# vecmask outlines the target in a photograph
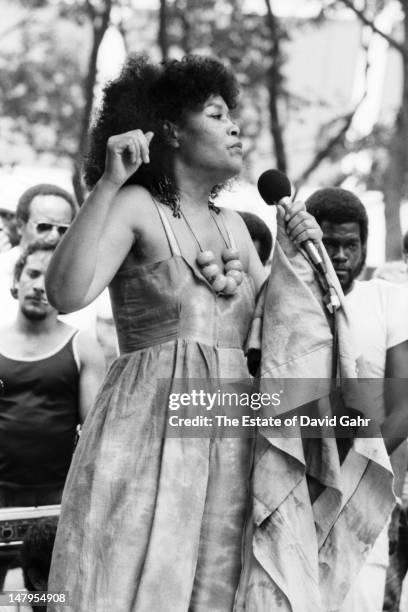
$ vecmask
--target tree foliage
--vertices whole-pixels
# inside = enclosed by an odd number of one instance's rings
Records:
[[[81,111],[83,100],[83,94],[78,77],[84,71],[78,56],[70,50],[69,46],[61,47],[58,43],[59,32],[52,28],[42,29],[37,24],[31,25],[26,24],[21,33],[19,54],[12,52],[5,52],[0,58],[0,80],[2,84],[2,94],[0,98],[0,110],[3,123],[12,120],[14,129],[7,134],[11,146],[23,137],[28,145],[39,154],[46,153],[56,157],[75,155],[80,129],[77,119]],[[8,163],[10,159],[2,159],[1,163]]]
[[[80,160],[84,155],[94,96],[94,91],[97,75],[97,58],[99,47],[109,24],[112,0],[39,0],[35,1],[21,0],[19,5],[28,11],[27,16],[17,23],[19,30],[16,42],[19,50],[4,51],[0,59],[0,76],[3,86],[0,104],[2,121],[6,128],[13,122],[13,130],[5,130],[10,146],[16,137],[21,142],[22,137],[37,154],[47,153],[57,159],[61,157],[71,158],[74,163],[74,187],[78,200],[82,200],[83,190],[80,178]],[[42,16],[36,20],[29,19],[40,12]]]
[[[402,18],[401,27],[390,33],[383,31],[378,25],[377,17],[389,5],[389,0],[367,0],[362,8],[356,0],[337,0],[337,4],[349,8],[364,25],[388,42],[389,47],[397,51],[400,57],[401,75],[401,89],[399,105],[396,111],[393,125],[383,125],[379,124],[373,132],[374,145],[371,150],[373,163],[371,173],[367,178],[368,184],[375,185],[384,193],[386,228],[386,259],[395,259],[401,256],[401,248],[400,205],[407,198],[408,188],[408,157],[406,153],[406,144],[408,140],[408,0],[399,0]],[[376,135],[381,135],[381,139],[376,141]]]
[[[265,139],[265,133],[269,133],[271,142],[275,143],[276,164],[285,170],[286,162],[282,133],[283,129],[279,119],[280,109],[287,101],[281,69],[284,59],[284,55],[279,47],[279,41],[287,39],[286,29],[271,14],[269,20],[258,12],[242,12],[242,1],[236,0],[167,0],[166,8],[167,44],[165,53],[174,56],[179,56],[186,53],[209,53],[229,63],[237,76],[241,90],[240,112],[243,137],[247,140],[246,148],[250,154],[256,150],[259,139]],[[275,28],[271,32],[271,20]]]
[[[21,18],[3,31],[3,38],[14,36],[15,48],[3,45],[0,54],[0,78],[3,86],[0,95],[0,103],[3,143],[24,144],[38,154],[54,156],[55,160],[70,159],[75,169],[75,186],[78,198],[83,197],[79,175],[79,164],[86,148],[86,138],[93,104],[95,84],[97,79],[96,65],[99,48],[112,16],[125,38],[127,50],[133,52],[131,31],[141,14],[135,0],[21,0],[17,3],[22,9]],[[263,152],[269,156],[270,164],[285,170],[291,162],[291,151],[287,149],[285,139],[285,121],[309,105],[326,104],[325,100],[309,100],[307,95],[294,94],[284,77],[287,43],[305,22],[276,19],[271,0],[265,0],[264,14],[243,12],[241,0],[160,0],[159,10],[147,10],[154,25],[145,36],[145,48],[149,53],[155,46],[163,57],[179,57],[185,53],[209,53],[230,63],[238,78],[242,93],[239,111],[248,156],[247,173],[251,179],[251,162]],[[380,33],[376,18],[390,0],[321,0],[321,9],[310,23],[319,27],[340,8],[348,7],[364,25],[383,37],[400,54],[404,87],[394,126],[378,125],[371,135],[358,143],[348,140],[348,132],[357,106],[323,121],[318,134],[315,153],[297,178],[302,183],[328,158],[337,161],[349,150],[365,147],[372,151],[373,169],[367,180],[367,186],[381,186],[386,194],[388,223],[390,230],[388,256],[398,248],[397,223],[399,205],[408,188],[408,160],[405,152],[408,133],[408,0],[399,0],[404,22],[398,33]],[[0,163],[10,163],[10,158],[7,153],[0,158]]]

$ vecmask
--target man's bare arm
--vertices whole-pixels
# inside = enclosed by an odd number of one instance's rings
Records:
[[[103,380],[106,368],[105,361],[102,349],[97,341],[86,333],[79,332],[76,339],[76,348],[80,362],[79,383],[79,401],[78,412],[81,425],[82,424],[94,402],[97,393]]]
[[[408,436],[408,340],[387,350],[386,359],[385,379],[394,379],[393,381],[388,380],[385,386],[385,402],[386,418],[381,428],[386,447],[390,455]]]

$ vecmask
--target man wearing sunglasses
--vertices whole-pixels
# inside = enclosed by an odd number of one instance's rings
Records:
[[[70,224],[52,223],[45,220],[34,221],[30,219],[27,224],[32,226],[34,228],[37,235],[42,237],[46,241],[49,236],[55,235],[56,232],[60,238],[64,235],[68,228]]]
[[[28,245],[39,240],[48,244],[55,246],[67,230],[77,212],[78,208],[72,195],[58,186],[51,184],[38,184],[26,190],[21,196],[17,204],[16,215],[17,232],[20,238],[19,244],[0,255],[0,307],[2,314],[2,323],[7,324],[14,320],[16,313],[16,304],[10,293],[12,283],[14,267],[22,252]]]
[[[77,212],[77,206],[72,196],[62,188],[51,184],[40,184],[26,190],[19,199],[16,212],[18,231],[21,237],[20,247],[23,249],[30,243],[37,240],[41,240],[50,244],[56,244],[67,230]]]

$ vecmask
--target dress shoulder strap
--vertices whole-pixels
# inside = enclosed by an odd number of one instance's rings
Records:
[[[70,339],[70,343],[72,350],[72,354],[79,373],[81,369],[81,362],[79,354],[78,345],[78,338],[79,330],[76,330]]]
[[[163,209],[163,205],[159,202],[152,198],[157,210],[161,220],[169,245],[172,256],[181,256],[181,250],[179,244],[175,235],[172,229],[169,221],[166,214]]]
[[[221,208],[220,210],[220,215],[222,215],[222,219],[224,227],[226,231],[229,243],[232,246],[230,247],[236,249],[236,243],[233,234],[230,229],[225,215],[223,210]]]

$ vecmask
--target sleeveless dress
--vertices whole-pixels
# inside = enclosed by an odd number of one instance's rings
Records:
[[[167,436],[169,414],[167,405],[158,401],[158,387],[168,395],[175,379],[246,379],[248,375],[243,349],[254,308],[253,280],[246,276],[233,297],[217,296],[207,282],[184,258],[162,206],[156,205],[171,249],[171,258],[149,265],[121,266],[110,288],[121,354],[111,367],[85,424],[66,483],[48,587],[49,591],[69,591],[69,606],[52,607],[61,612],[226,612],[232,611],[240,575],[242,534],[248,511],[251,446],[249,439],[205,436],[193,438]],[[227,229],[232,247],[234,237]]]

